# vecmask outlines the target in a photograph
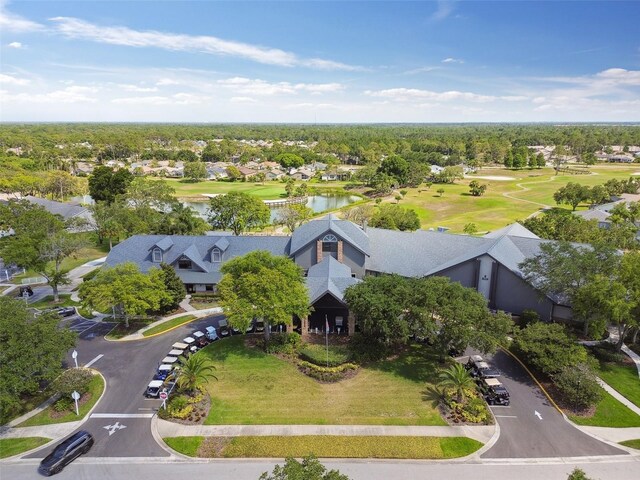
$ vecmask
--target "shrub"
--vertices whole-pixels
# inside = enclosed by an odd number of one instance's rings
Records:
[[[522,359],[541,372],[548,375],[552,375],[559,372],[564,368],[587,362],[587,352],[585,347],[577,344],[566,332],[564,327],[558,324],[549,324],[540,322],[531,324],[516,333],[513,345],[514,350],[521,355]]]
[[[557,374],[553,376],[554,383],[560,391],[566,400],[578,410],[582,410],[590,407],[598,403],[602,397],[602,389],[596,381],[596,377],[592,369],[586,364],[581,364],[576,366],[565,367]]]
[[[373,336],[361,333],[357,333],[350,338],[349,347],[353,358],[359,362],[376,361],[386,357],[388,355],[389,347],[381,340]]]
[[[452,400],[449,404],[453,418],[462,421],[470,423],[484,424],[488,423],[491,417],[487,406],[484,400],[477,396],[471,396],[463,403],[459,403]]]
[[[284,332],[282,333],[272,334],[270,340],[265,347],[265,351],[268,353],[276,353],[288,355],[293,355],[297,353],[302,344],[301,335],[295,332]]]
[[[159,411],[159,416],[162,418],[168,418],[187,419],[191,414],[193,410],[193,405],[189,402],[189,398],[182,395],[180,395],[173,398],[168,402],[166,412],[162,407]]]
[[[54,411],[59,412],[59,413],[72,410],[74,406],[74,400],[69,396],[63,396],[58,400],[54,403],[52,407]]]
[[[538,313],[534,310],[525,310],[522,312],[521,319],[521,323],[526,326],[527,325],[534,323],[536,323],[540,321],[540,317]]]
[[[608,343],[603,343],[592,348],[592,351],[595,357],[604,362],[615,363],[619,363],[624,362],[625,358],[624,354],[616,350],[616,345]]]
[[[54,381],[52,387],[55,391],[60,393],[64,397],[70,397],[73,391],[77,391],[81,394],[87,392],[91,381],[93,377],[93,375],[90,370],[82,368],[73,368],[67,370]]]
[[[334,367],[350,361],[351,355],[346,346],[330,346],[328,350],[328,366],[327,363],[327,350],[324,346],[312,344],[306,344],[301,349],[299,354],[300,358],[304,360],[319,366],[327,366]]]
[[[302,361],[298,364],[301,371],[305,374],[320,381],[327,382],[336,382],[344,378],[346,372],[358,369],[358,365],[351,363],[347,363],[334,367],[322,367],[306,361]]]

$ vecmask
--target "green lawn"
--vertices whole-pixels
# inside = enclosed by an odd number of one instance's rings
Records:
[[[631,440],[620,442],[620,444],[628,447],[640,450],[640,439],[633,439],[635,440]]]
[[[600,378],[629,400],[640,408],[640,380],[637,369],[634,364],[625,364],[607,363],[601,362],[599,372]]]
[[[244,336],[237,336],[214,343],[203,350],[201,354],[210,357],[216,366],[218,381],[213,381],[207,386],[212,398],[212,406],[206,424],[365,424],[388,425],[445,425],[435,406],[423,398],[427,382],[435,377],[436,365],[435,360],[429,358],[425,347],[415,347],[395,360],[360,369],[354,377],[334,384],[321,384],[299,372],[296,366],[277,357],[244,346]]]
[[[598,403],[594,415],[590,417],[586,417],[569,415],[570,419],[577,424],[587,426],[610,427],[622,428],[625,427],[640,427],[640,416],[636,414],[609,394],[605,392],[602,400]]]
[[[143,336],[146,337],[160,333],[164,332],[174,327],[182,325],[187,323],[197,318],[196,316],[192,315],[185,315],[173,319],[163,323],[143,332]]]
[[[32,303],[29,303],[29,307],[40,309],[45,309],[54,307],[65,306],[79,306],[79,303],[75,302],[70,298],[70,294],[63,294],[59,295],[59,303],[54,303],[53,299],[53,295],[48,295],[37,301]]]
[[[95,374],[89,385],[89,391],[92,395],[87,402],[79,406],[79,415],[76,416],[75,409],[59,417],[52,417],[53,409],[49,407],[36,415],[17,426],[22,427],[42,425],[46,425],[76,421],[82,419],[96,403],[100,397],[105,387],[102,376]]]
[[[0,459],[9,457],[34,449],[51,441],[51,439],[42,437],[24,437],[22,438],[16,438],[0,439]]]
[[[321,458],[384,458],[407,459],[445,459],[466,456],[478,450],[483,443],[464,437],[428,437],[406,436],[245,436],[243,437],[214,437],[207,439],[203,437],[176,437],[163,439],[170,447],[186,455],[193,456],[200,454],[230,458],[282,458],[290,456],[299,458],[312,454]],[[214,443],[218,448],[207,448],[206,441]],[[201,445],[206,452],[199,452]]]
[[[612,178],[626,179],[632,174],[640,171],[640,166],[597,165],[591,168],[593,175],[554,175],[553,169],[529,170],[483,169],[473,176],[451,185],[432,185],[430,190],[423,186],[410,189],[399,205],[415,209],[421,221],[422,228],[449,227],[452,232],[461,233],[466,223],[475,223],[479,232],[497,229],[517,220],[523,220],[546,205],[555,206],[552,193],[569,182],[575,182],[591,186],[601,184]],[[474,177],[491,176],[512,177],[503,181],[477,178],[480,183],[489,185],[486,193],[481,197],[470,196],[468,184]],[[441,188],[445,190],[442,198],[436,191]],[[578,209],[586,209],[588,205],[583,205]]]

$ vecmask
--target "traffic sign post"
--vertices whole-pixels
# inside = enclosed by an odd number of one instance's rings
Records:
[[[76,391],[74,391],[71,395],[74,401],[75,401],[76,415],[79,416],[79,412],[78,401],[80,398],[80,394]]]
[[[75,368],[79,368],[77,358],[78,354],[76,350],[75,349],[72,353],[72,357],[74,360],[75,364]]]
[[[162,391],[159,395],[160,399],[163,401],[162,406],[164,409],[165,411],[166,409],[166,401],[168,397],[168,393],[166,391]]]

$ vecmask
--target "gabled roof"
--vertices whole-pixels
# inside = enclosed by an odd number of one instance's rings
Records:
[[[305,247],[310,243],[320,238],[328,232],[332,232],[341,239],[366,255],[370,255],[370,248],[368,235],[356,225],[351,222],[344,220],[340,220],[334,215],[330,214],[320,219],[308,222],[297,228],[294,232],[291,238],[291,242],[290,255],[293,255]]]
[[[23,198],[31,203],[42,206],[47,211],[53,214],[62,216],[65,220],[88,212],[88,209],[76,203],[63,203],[29,195]]]
[[[348,266],[341,263],[331,256],[327,256],[320,262],[309,269],[306,283],[309,295],[311,305],[328,293],[339,301],[344,303],[343,300],[345,290],[350,286],[361,281],[351,276],[351,270]]]
[[[207,266],[204,263],[202,257],[200,253],[194,244],[191,244],[180,254],[176,258],[172,263],[174,263],[182,257],[186,257],[190,259],[192,263],[199,267],[205,274],[208,270]]]
[[[216,247],[222,252],[226,251],[229,246],[229,242],[225,237],[221,237],[216,243],[215,241],[214,247]]]
[[[504,236],[504,235],[531,238],[540,238],[532,232],[519,223],[516,222],[505,227],[495,231],[489,233],[483,236],[486,238],[498,238]]]
[[[174,244],[171,238],[171,236],[166,236],[161,240],[156,243],[153,247],[157,247],[161,249],[164,253],[165,252],[170,249],[173,245]]]

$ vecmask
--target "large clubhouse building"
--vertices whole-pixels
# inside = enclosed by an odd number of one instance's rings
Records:
[[[516,223],[481,237],[465,236],[432,231],[403,232],[374,228],[361,228],[351,222],[330,215],[301,225],[291,236],[223,235],[190,236],[166,235],[136,235],[114,247],[105,263],[112,266],[124,262],[135,262],[143,272],[164,262],[172,266],[184,283],[188,292],[214,292],[221,277],[220,267],[225,261],[255,250],[266,250],[273,254],[288,256],[305,271],[310,303],[314,312],[297,326],[304,331],[323,330],[327,318],[330,331],[353,333],[355,326],[343,298],[345,290],[367,275],[396,274],[407,277],[444,276],[482,293],[488,301],[489,308],[519,314],[526,310],[536,310],[543,320],[571,318],[571,308],[558,302],[556,298],[542,295],[523,278],[518,265],[525,259],[536,255],[543,240]]]

